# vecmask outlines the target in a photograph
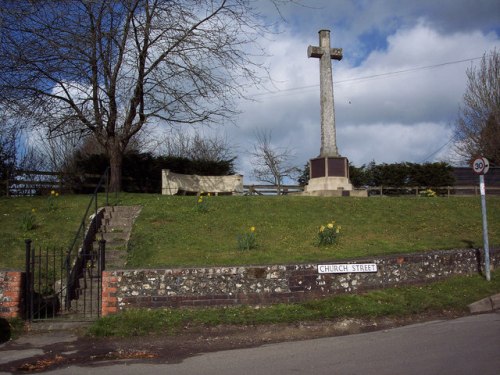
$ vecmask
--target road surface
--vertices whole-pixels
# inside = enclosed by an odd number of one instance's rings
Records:
[[[365,375],[396,374],[452,374],[457,375],[468,374],[496,375],[500,374],[500,312],[489,314],[470,316],[448,321],[435,321],[376,332],[354,335],[268,345],[255,348],[233,350],[204,354],[188,358],[179,363],[163,364],[114,362],[110,363],[100,362],[90,366],[81,367],[73,366],[46,372],[46,374],[90,374],[94,375],[163,374],[243,375],[248,374],[307,374],[324,375],[361,374]]]

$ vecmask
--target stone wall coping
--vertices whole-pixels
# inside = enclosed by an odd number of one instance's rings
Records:
[[[402,253],[386,254],[378,256],[369,257],[349,258],[325,260],[321,260],[316,262],[305,262],[289,264],[284,263],[276,264],[261,264],[222,266],[198,266],[182,267],[178,266],[170,267],[169,266],[153,268],[116,269],[110,270],[106,270],[107,273],[126,273],[135,272],[139,273],[151,271],[156,272],[162,270],[174,272],[190,272],[194,271],[215,269],[220,270],[226,274],[234,274],[239,272],[233,272],[229,270],[237,269],[245,270],[249,269],[286,270],[301,268],[315,268],[318,264],[353,263],[368,263],[372,262],[379,263],[392,259],[405,258],[409,259],[414,258],[464,253],[468,253],[472,251],[478,252],[483,252],[483,248],[472,248],[468,249],[454,248],[456,249],[433,250],[411,253]],[[496,248],[490,248],[490,254],[500,253],[500,247]]]

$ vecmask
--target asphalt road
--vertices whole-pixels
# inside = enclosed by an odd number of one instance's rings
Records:
[[[205,375],[286,374],[305,374],[324,375],[361,374],[365,375],[378,374],[452,374],[456,375],[465,374],[500,375],[500,312],[489,314],[470,316],[448,321],[435,321],[382,331],[346,336],[269,345],[248,349],[242,349],[210,353],[188,358],[180,363],[171,364],[123,363],[99,363],[94,366],[79,367],[73,366],[48,372],[45,374],[105,374],[109,375],[144,374],[201,374]]]

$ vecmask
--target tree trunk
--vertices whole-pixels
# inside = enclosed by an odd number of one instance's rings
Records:
[[[109,151],[110,167],[110,175],[109,192],[120,192],[122,188],[122,174],[123,154],[119,148],[113,145]]]

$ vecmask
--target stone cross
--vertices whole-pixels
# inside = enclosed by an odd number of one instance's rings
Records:
[[[336,136],[335,121],[333,93],[332,68],[331,59],[342,60],[342,48],[330,48],[330,30],[319,30],[319,46],[308,46],[308,57],[320,58],[320,92],[321,114],[321,142],[320,157],[338,157],[339,155],[336,143]]]

